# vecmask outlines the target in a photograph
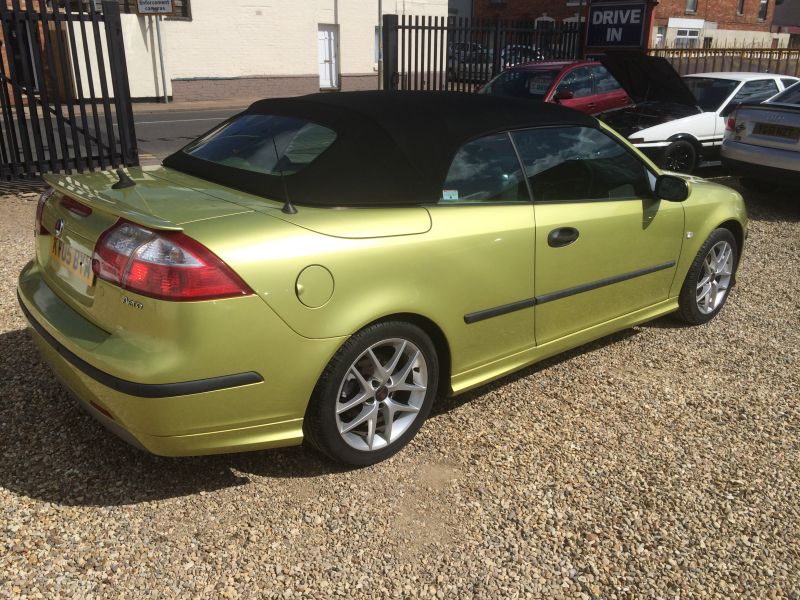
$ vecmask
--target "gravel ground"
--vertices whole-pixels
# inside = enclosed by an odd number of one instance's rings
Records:
[[[15,277],[31,253],[35,202],[21,198],[2,198],[0,293],[0,597],[308,597],[555,598],[800,597],[800,350],[800,204],[786,191],[771,198],[749,194],[751,233],[738,285],[720,316],[706,327],[686,328],[668,318],[614,335],[466,395],[443,400],[411,446],[391,460],[366,470],[340,471],[304,448],[205,458],[165,459],[140,454],[104,431],[70,401],[37,356],[14,298]]]

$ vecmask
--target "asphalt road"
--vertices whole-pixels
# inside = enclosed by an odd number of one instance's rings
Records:
[[[211,110],[163,112],[165,111],[139,112],[135,113],[135,124],[142,164],[155,163],[177,150],[230,116],[238,113],[242,109],[215,109]]]

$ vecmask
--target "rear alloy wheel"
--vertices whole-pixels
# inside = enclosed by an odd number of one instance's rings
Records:
[[[335,460],[352,466],[364,466],[384,460],[398,451],[412,439],[429,413],[438,386],[438,362],[435,349],[429,337],[418,327],[406,323],[390,322],[370,326],[352,337],[336,354],[318,382],[311,400],[304,425],[305,436],[312,445]]]
[[[690,173],[694,171],[697,165],[697,152],[693,144],[684,140],[678,140],[671,143],[665,150],[662,167],[666,170],[683,173]]]
[[[726,301],[733,283],[738,259],[738,248],[734,237],[728,229],[716,229],[703,244],[690,268],[679,297],[679,315],[690,324],[702,324],[708,322],[719,312]]]

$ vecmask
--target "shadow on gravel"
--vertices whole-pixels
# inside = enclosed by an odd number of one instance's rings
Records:
[[[520,379],[525,378],[552,367],[580,356],[635,336],[639,333],[636,329],[626,329],[557,355],[515,372],[465,393],[453,397],[439,398],[432,408],[430,418],[446,413],[483,395],[494,391]]]
[[[742,187],[737,178],[722,174],[715,176],[698,172],[701,177],[708,177],[712,181],[732,188],[741,193],[745,200],[749,219],[755,221],[778,222],[800,222],[800,203],[797,199],[800,195],[800,190],[787,188],[779,188],[771,192],[765,192],[748,190]]]
[[[40,359],[37,350],[24,329],[0,334],[0,486],[15,493],[62,505],[113,506],[160,500],[250,483],[249,475],[280,478],[312,477],[340,471],[336,466],[315,453],[302,447],[206,457],[170,458],[156,457],[133,448],[120,440],[83,412],[55,379],[48,368]]]

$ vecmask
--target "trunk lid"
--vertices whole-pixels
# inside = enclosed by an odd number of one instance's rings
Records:
[[[732,139],[739,142],[758,146],[797,151],[800,158],[800,106],[778,105],[772,105],[768,104],[744,105],[740,106],[732,116],[735,120],[734,130],[732,134]]]
[[[57,192],[47,201],[42,214],[42,226],[47,232],[38,236],[36,245],[37,259],[42,266],[49,284],[60,297],[88,319],[99,326],[104,326],[91,311],[97,290],[91,262],[96,243],[102,234],[121,218],[151,229],[171,231],[181,231],[183,225],[195,221],[217,218],[251,211],[245,207],[208,195],[175,181],[168,181],[155,175],[159,169],[149,170],[133,168],[126,171],[136,186],[116,190],[112,187],[119,179],[114,172],[101,172],[82,175],[45,175],[45,180]]]

